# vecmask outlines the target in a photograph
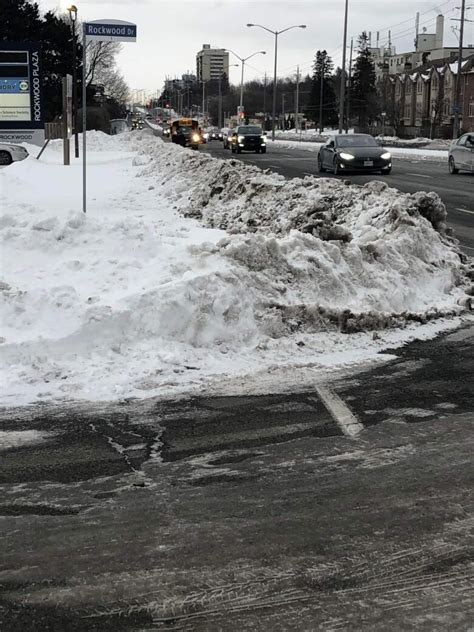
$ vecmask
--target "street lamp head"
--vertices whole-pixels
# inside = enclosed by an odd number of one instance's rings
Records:
[[[74,21],[76,20],[78,10],[76,5],[70,4],[72,5],[68,5],[67,10],[69,12],[71,20]]]
[[[262,54],[266,54],[266,51],[258,51]]]
[[[299,25],[299,28],[303,28],[304,29],[308,27],[304,24],[303,25]]]
[[[254,24],[249,23],[245,26],[250,27],[252,27],[256,25]]]

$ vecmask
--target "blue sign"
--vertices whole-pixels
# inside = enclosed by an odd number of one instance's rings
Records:
[[[135,42],[137,35],[137,28],[136,24],[117,20],[108,20],[106,21],[97,21],[84,23],[84,34],[89,40],[112,41]]]
[[[0,93],[7,94],[20,94],[29,93],[29,81],[22,78],[0,78]]]

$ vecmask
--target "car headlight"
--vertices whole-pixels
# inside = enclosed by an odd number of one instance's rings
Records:
[[[391,154],[390,152],[386,152],[381,155],[381,158],[385,160],[389,160],[391,158]]]
[[[198,134],[194,134],[192,137],[192,140],[196,142],[200,141],[200,136]]]
[[[244,140],[244,136],[239,135],[237,138],[238,142],[243,142]]]
[[[339,155],[341,159],[346,160],[352,160],[356,157],[353,155],[348,153],[342,152]]]

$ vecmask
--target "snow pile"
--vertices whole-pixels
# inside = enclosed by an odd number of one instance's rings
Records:
[[[0,215],[0,235],[4,262],[0,284],[2,312],[3,402],[10,405],[40,399],[107,399],[168,393],[180,388],[203,388],[212,376],[239,375],[278,367],[337,367],[374,357],[384,347],[396,345],[414,335],[433,335],[439,325],[423,332],[408,321],[424,322],[445,315],[458,315],[467,304],[468,274],[473,273],[446,231],[444,207],[433,194],[403,195],[378,183],[363,187],[310,178],[286,182],[282,177],[233,161],[222,161],[163,142],[144,131],[113,137],[90,134],[88,215],[81,214],[81,163],[73,159],[71,167],[63,167],[57,144],[52,143],[39,162],[31,157],[0,171],[0,184],[5,202]],[[368,331],[398,326],[406,330],[380,333],[376,341]]]

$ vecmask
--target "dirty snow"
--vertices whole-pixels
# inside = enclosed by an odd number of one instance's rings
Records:
[[[377,182],[360,188],[325,179],[308,178],[287,182],[281,177],[235,161],[222,161],[163,142],[145,131],[113,137],[90,133],[88,216],[81,214],[81,164],[74,159],[71,167],[63,167],[60,143],[52,142],[39,162],[33,156],[0,172],[3,205],[0,220],[3,259],[0,289],[2,312],[2,404],[17,405],[33,401],[78,399],[103,400],[170,394],[179,390],[208,390],[219,380],[261,380],[262,375],[279,375],[282,381],[297,382],[298,369],[316,372],[338,369],[379,357],[378,352],[416,337],[431,336],[458,323],[469,304],[471,268],[446,229],[444,206],[435,194],[404,195]]]

